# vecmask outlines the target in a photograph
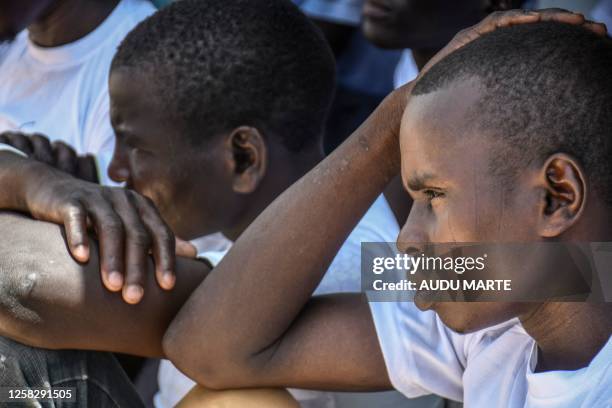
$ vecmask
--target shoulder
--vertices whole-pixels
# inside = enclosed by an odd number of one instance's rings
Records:
[[[0,43],[0,71],[5,63],[10,63],[10,61],[18,60],[21,56],[25,54],[27,43],[27,30],[24,30],[17,35],[14,40],[8,42]]]

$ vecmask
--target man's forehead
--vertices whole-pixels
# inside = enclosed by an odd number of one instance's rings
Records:
[[[409,98],[405,112],[404,112],[402,124],[407,120],[411,122],[423,122],[431,127],[442,128],[448,127],[455,128],[465,122],[469,122],[469,117],[468,113],[482,97],[483,88],[477,78],[459,78],[429,93],[413,95]]]
[[[457,81],[451,85],[429,93],[411,97],[402,118],[400,133],[400,145],[402,160],[402,173],[407,178],[412,175],[427,174],[440,176],[448,171],[457,171],[477,161],[484,151],[483,139],[477,136],[473,124],[474,118],[473,114],[475,105],[480,100],[481,91],[478,83],[471,80]]]
[[[109,91],[111,106],[111,114],[117,114],[133,116],[136,114],[140,115],[144,114],[152,120],[161,115],[166,111],[163,105],[163,101],[159,96],[155,94],[153,87],[155,86],[149,74],[145,73],[138,73],[136,69],[120,68],[112,71],[109,78]]]

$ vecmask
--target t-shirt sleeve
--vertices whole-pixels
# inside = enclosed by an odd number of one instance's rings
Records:
[[[361,244],[365,242],[394,242],[399,232],[399,227],[391,210],[385,198],[382,194],[376,200],[348,237],[334,258],[321,282],[314,292],[315,295],[342,292],[359,292],[361,288]]]
[[[465,344],[465,336],[454,333],[443,324],[433,311],[421,312],[412,302],[370,302],[370,308],[390,380],[394,388],[411,398],[429,394],[435,394],[461,402],[463,396],[462,377],[466,365]]]
[[[364,0],[339,0],[335,1],[325,0],[293,0],[305,14],[312,18],[352,26],[357,26],[360,24],[362,7],[363,7]]]
[[[206,262],[210,264],[214,269],[218,264],[227,253],[229,250],[229,248],[225,250],[215,251],[204,251],[197,254],[197,258]]]

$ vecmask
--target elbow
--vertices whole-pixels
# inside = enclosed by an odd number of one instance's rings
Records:
[[[22,279],[17,279],[9,274],[9,276],[5,276],[0,285],[0,335],[7,337],[28,345],[36,347],[46,346],[50,348],[51,344],[45,343],[43,338],[41,337],[44,332],[41,328],[42,320],[40,315],[34,308],[30,306],[32,295],[31,291],[36,279],[35,274],[30,274]]]
[[[246,361],[238,358],[239,354],[208,343],[202,339],[196,338],[182,333],[172,324],[164,336],[162,345],[165,356],[180,370],[198,384],[208,389],[215,390],[221,390],[243,388],[257,386],[248,380],[258,377],[251,375],[252,371]]]

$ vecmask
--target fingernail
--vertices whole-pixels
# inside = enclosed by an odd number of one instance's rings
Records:
[[[143,295],[144,290],[143,289],[140,285],[129,285],[126,289],[124,295],[125,300],[129,303],[132,304],[138,303],[141,299]]]
[[[172,289],[174,286],[176,279],[175,275],[171,272],[166,270],[163,274],[162,281],[165,289]]]
[[[86,246],[81,244],[79,245],[77,245],[74,249],[74,253],[77,258],[82,259],[87,259],[88,257],[88,250]]]
[[[122,288],[123,282],[123,275],[116,271],[114,271],[109,274],[108,279],[109,284],[114,290],[118,290]]]

